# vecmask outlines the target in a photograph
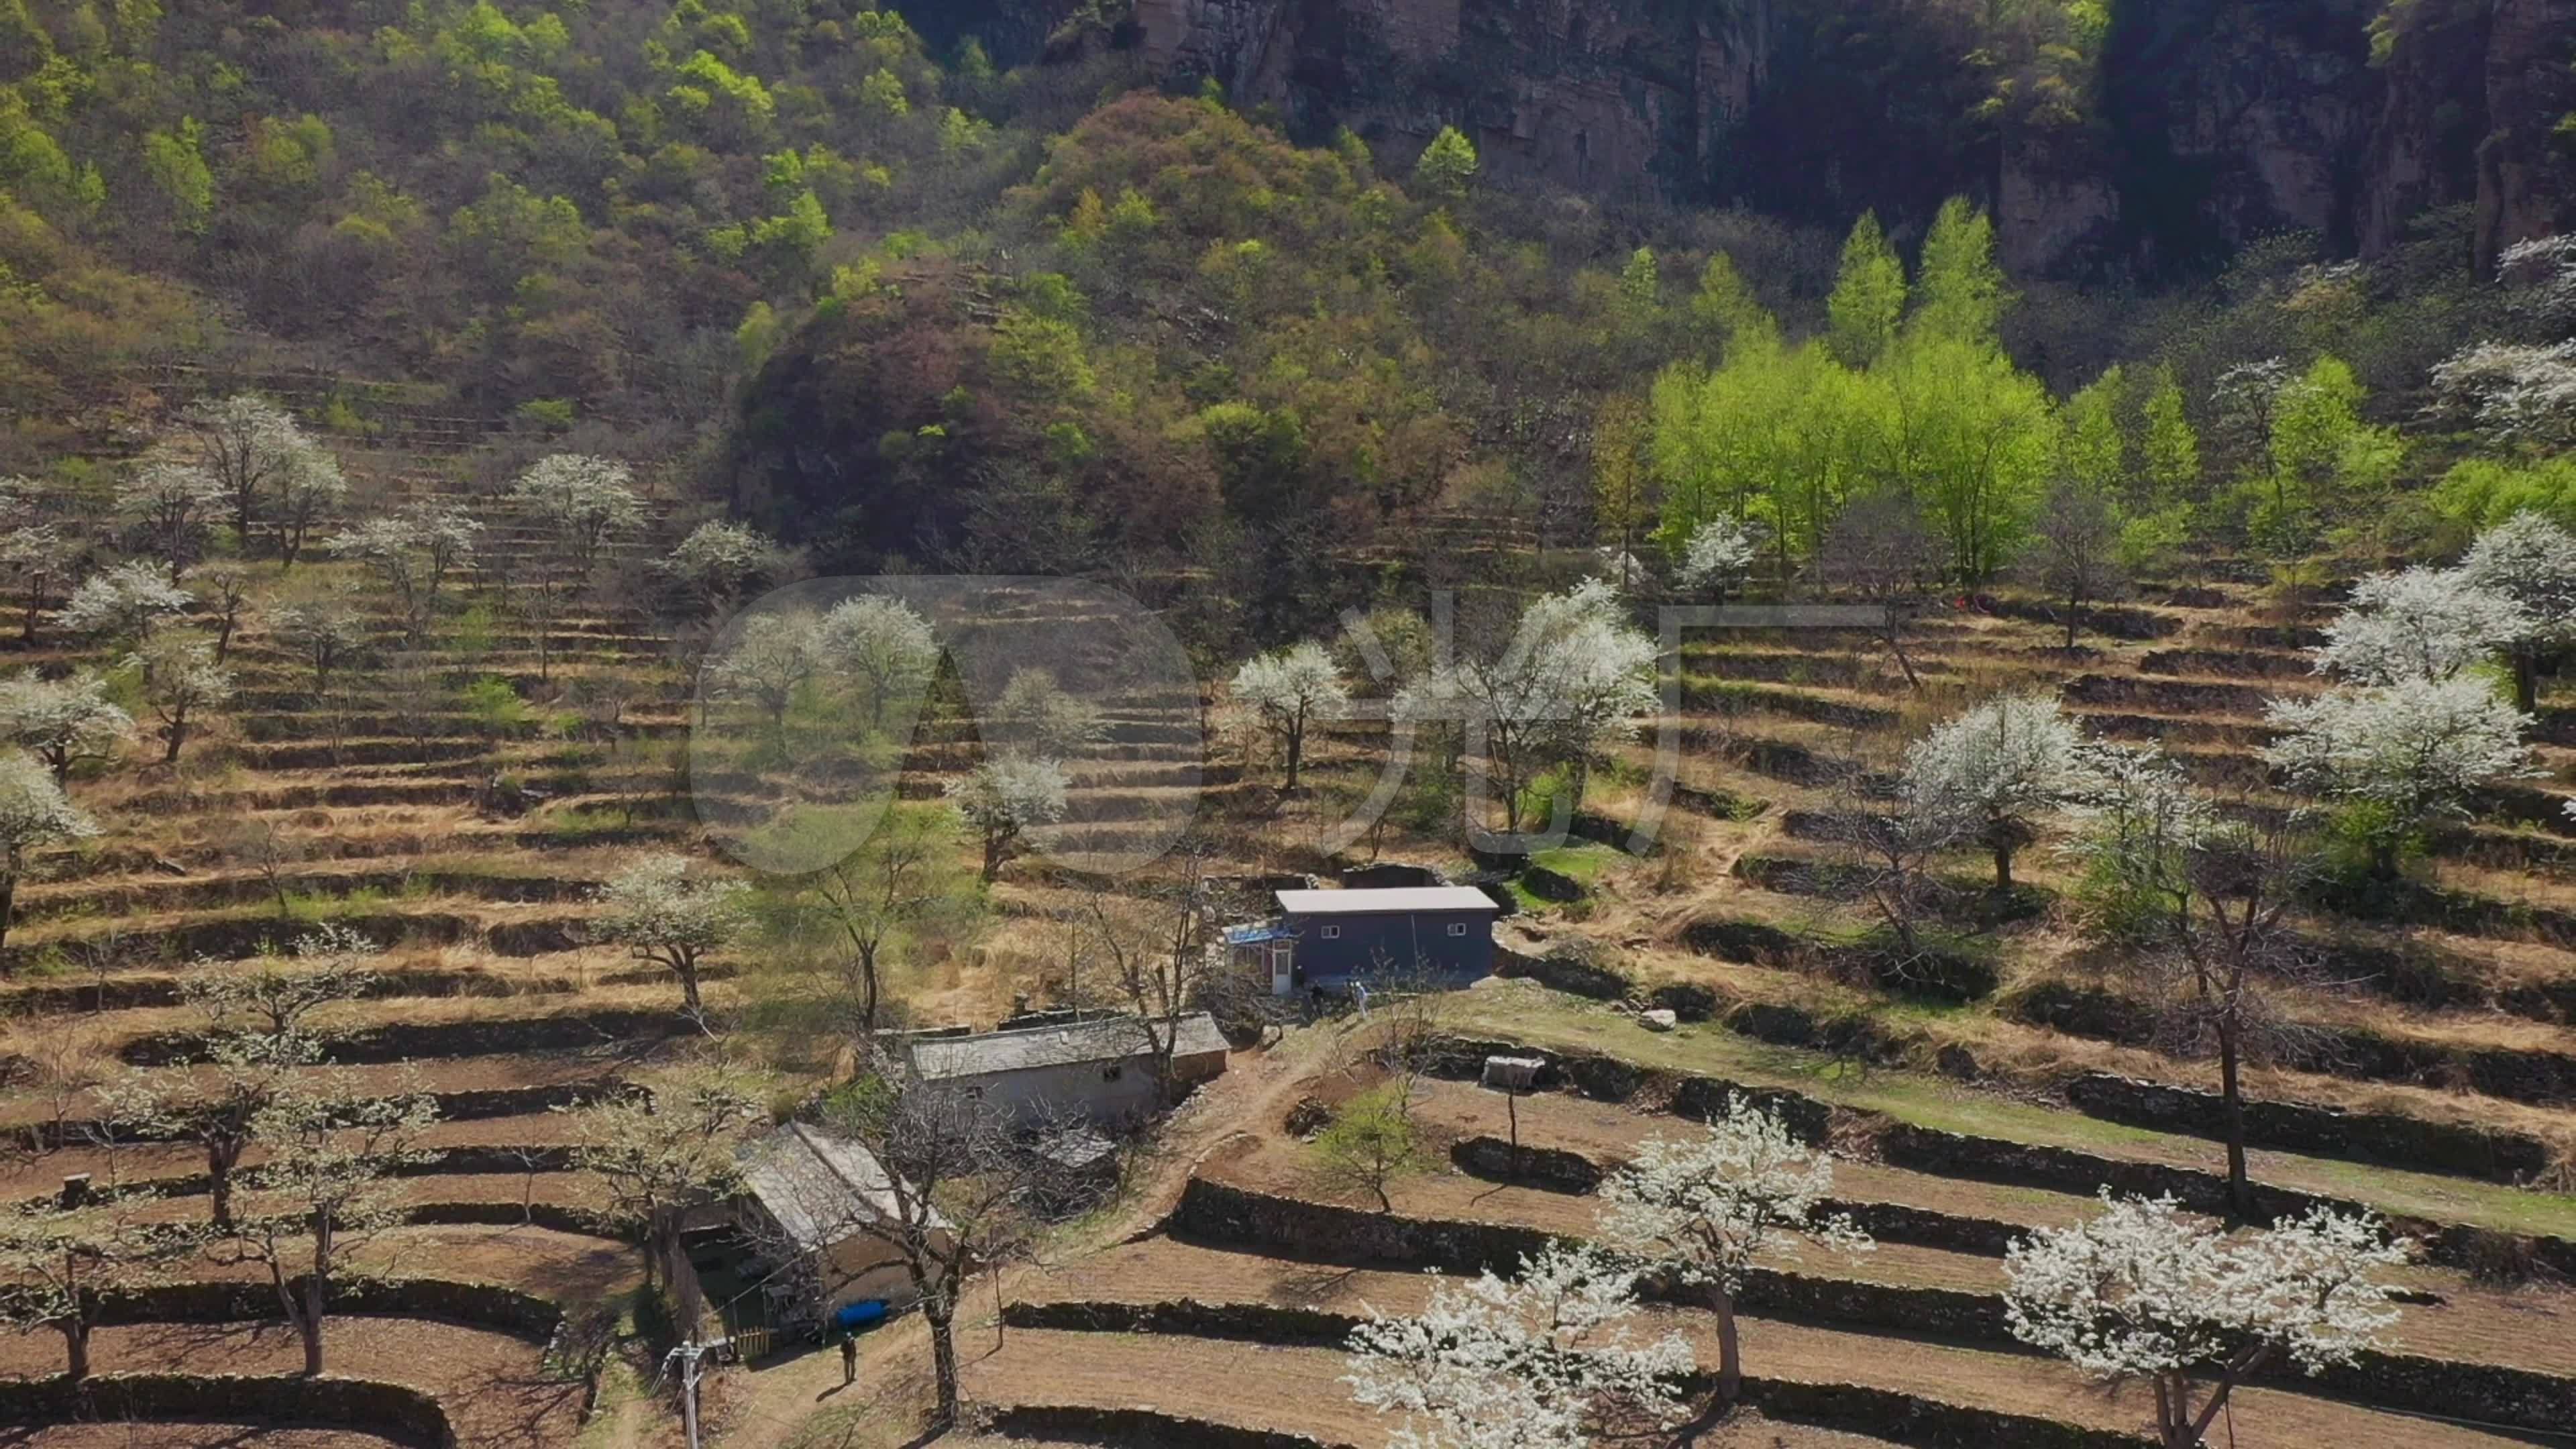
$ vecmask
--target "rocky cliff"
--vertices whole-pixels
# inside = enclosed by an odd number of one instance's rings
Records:
[[[1270,107],[1307,140],[1347,124],[1399,163],[1446,124],[1472,135],[1497,181],[1536,178],[1603,197],[1648,194],[1691,203],[1736,203],[1835,226],[1871,206],[1902,225],[1922,218],[1943,195],[1965,190],[1996,207],[2006,256],[2021,268],[2109,266],[2158,270],[2213,261],[2249,238],[2289,226],[2317,230],[2339,249],[2384,250],[2427,207],[2473,202],[2483,251],[2576,223],[2576,153],[2561,122],[2576,110],[2576,0],[2115,0],[2111,24],[2072,79],[2013,71],[2009,38],[1982,31],[1984,6],[1902,0],[1135,0],[1124,31],[1170,77],[1215,76],[1240,105]],[[1023,35],[1065,12],[1067,0],[976,0],[938,7],[951,24],[966,10]],[[2052,83],[2076,99],[2054,111],[2026,103]],[[2380,56],[2372,55],[2373,20],[2388,32]],[[2060,53],[2022,35],[2031,57]]]

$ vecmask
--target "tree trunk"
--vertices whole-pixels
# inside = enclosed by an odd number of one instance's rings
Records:
[[[2526,647],[2517,647],[2510,653],[2516,709],[2525,714],[2536,714],[2538,661],[2536,652]]]
[[[701,1009],[701,995],[697,963],[693,953],[681,952],[675,954],[672,961],[673,969],[680,979],[683,989],[685,1006],[688,1010],[695,1011]]]
[[[322,1334],[327,1290],[325,1276],[316,1265],[318,1270],[309,1276],[304,1287],[305,1306],[297,1325],[302,1338],[304,1358],[304,1372],[307,1377],[320,1377],[324,1371]]]
[[[74,1311],[61,1321],[61,1330],[65,1339],[67,1358],[67,1381],[76,1384],[85,1381],[90,1372],[89,1340],[91,1327],[85,1311],[77,1305]]]
[[[1992,855],[1996,869],[1996,891],[2000,894],[2009,892],[2013,885],[2011,872],[2013,849],[2010,844],[2000,841],[1991,844]]]
[[[1740,1399],[1743,1379],[1740,1349],[1740,1338],[1733,1295],[1721,1289],[1712,1289],[1711,1306],[1718,1320],[1719,1364],[1716,1391],[1718,1402],[1731,1406]]]
[[[2220,1031],[2224,1136],[2227,1150],[2229,1200],[2231,1212],[2240,1222],[2252,1222],[2254,1214],[2246,1157],[2244,1115],[2240,1081],[2240,1057],[2237,1026],[2223,1022]]]
[[[15,861],[5,872],[0,872],[0,944],[5,944],[7,932],[13,916],[14,906],[14,896],[17,884],[17,869]]]
[[[1292,724],[1287,736],[1286,771],[1285,792],[1293,794],[1298,787],[1302,758],[1304,727],[1302,720]]]
[[[2078,633],[2078,623],[2080,616],[2080,591],[2070,591],[2065,636],[2065,649],[2070,653],[2076,648]]]
[[[937,1398],[931,1427],[943,1430],[956,1425],[960,1410],[959,1368],[953,1336],[953,1306],[946,1301],[947,1291],[944,1287],[923,1302],[924,1317],[931,1333]]]
[[[228,1230],[234,1226],[232,1172],[240,1149],[223,1140],[208,1142],[207,1158],[209,1170],[212,1223],[217,1229]]]
[[[164,732],[167,743],[163,763],[172,764],[178,762],[187,732],[187,726],[184,713],[170,719]]]

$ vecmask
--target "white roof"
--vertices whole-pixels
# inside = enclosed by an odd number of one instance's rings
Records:
[[[927,1081],[1092,1062],[1116,1062],[1150,1054],[1153,1047],[1148,1025],[1134,1016],[1115,1016],[1084,1021],[956,1036],[924,1036],[911,1039],[908,1052],[916,1074]],[[1175,1057],[1186,1057],[1227,1050],[1227,1043],[1208,1012],[1184,1014],[1172,1026]]]
[[[1283,912],[1300,915],[1482,911],[1499,913],[1498,904],[1482,891],[1471,887],[1448,886],[1368,889],[1282,890],[1275,893]]]
[[[869,1224],[896,1220],[901,1215],[893,1200],[890,1179],[875,1157],[861,1144],[794,1120],[743,1149],[745,1191],[802,1247],[815,1248],[847,1239]]]

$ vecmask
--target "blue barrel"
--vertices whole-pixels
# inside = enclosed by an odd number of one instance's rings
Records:
[[[872,1326],[882,1321],[888,1314],[889,1306],[885,1300],[862,1300],[843,1305],[834,1315],[834,1325],[836,1329],[852,1331]]]

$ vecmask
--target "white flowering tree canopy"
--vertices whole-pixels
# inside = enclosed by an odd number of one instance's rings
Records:
[[[2265,723],[2285,734],[2263,752],[2267,762],[2288,772],[2295,784],[2320,794],[2383,805],[2406,823],[2454,807],[2480,783],[2527,770],[2532,756],[2522,737],[2532,722],[2500,699],[2486,680],[2465,676],[2439,680],[2415,678],[2372,689],[2332,691],[2312,699],[2271,701]]]
[[[1062,819],[1068,807],[1065,773],[1056,761],[1006,750],[992,755],[962,777],[952,778],[944,787],[947,799],[968,827],[980,836],[983,847],[982,879],[991,882],[1025,830]]]
[[[2529,344],[2484,341],[2461,348],[2433,369],[2430,382],[2444,409],[2472,424],[2485,442],[2495,447],[2563,447],[2576,440],[2576,342]]]
[[[1902,786],[1911,800],[1927,808],[1952,810],[1978,823],[2018,818],[2059,809],[2084,795],[2092,784],[2090,758],[2083,736],[2055,698],[2042,692],[1996,698],[1939,725],[1907,749]]]
[[[598,940],[627,946],[636,958],[668,968],[681,982],[686,1007],[695,1011],[701,1004],[699,967],[704,957],[737,941],[750,925],[747,882],[706,876],[684,855],[661,853],[643,857],[604,883],[595,894],[604,911],[591,928]]]
[[[141,637],[155,622],[191,607],[191,596],[148,565],[128,562],[92,575],[75,587],[57,621],[69,632],[108,639]]]
[[[22,751],[0,752],[0,855],[5,855],[7,871],[13,880],[22,865],[26,852],[39,847],[97,835],[98,827],[86,813],[71,804],[44,764]]]
[[[2464,570],[2419,567],[2369,576],[2354,585],[2350,606],[2327,627],[2325,644],[2315,652],[2315,668],[2373,685],[2408,679],[2443,680],[2489,658],[2532,631],[2536,621],[2513,596],[2481,586]]]
[[[1352,698],[1339,666],[1323,645],[1310,641],[1252,658],[1239,668],[1231,683],[1231,696],[1249,712],[1257,726],[1280,739],[1286,756],[1287,788],[1295,790],[1310,726],[1317,720],[1347,717]]]
[[[1935,727],[1907,750],[1901,787],[1911,809],[1931,821],[1951,820],[1962,833],[1976,835],[1995,855],[1998,888],[2010,885],[2010,857],[2035,834],[2036,820],[2082,799],[2093,786],[2085,739],[2052,694],[2034,693],[1995,698]]]
[[[941,649],[930,622],[901,600],[881,594],[864,594],[840,602],[822,616],[817,644],[823,666],[854,680],[866,705],[871,724],[882,724],[887,701],[909,698],[927,687],[938,667]]]
[[[1673,1425],[1684,1416],[1677,1383],[1695,1369],[1691,1347],[1676,1332],[1650,1338],[1635,1324],[1638,1270],[1595,1248],[1555,1244],[1523,1262],[1519,1276],[1507,1281],[1488,1272],[1473,1280],[1435,1281],[1423,1312],[1402,1318],[1377,1314],[1353,1331],[1345,1380],[1359,1404],[1403,1419],[1388,1441],[1391,1449],[1587,1449],[1612,1433]]]
[[[2552,235],[2522,241],[2506,249],[2497,260],[2498,279],[2506,286],[2514,309],[2545,327],[2576,325],[2576,236]]]
[[[786,555],[777,543],[748,526],[720,520],[700,524],[675,546],[664,567],[710,605],[731,597],[754,580],[780,566]]]
[[[523,503],[547,529],[574,549],[579,560],[587,565],[606,538],[640,527],[644,516],[642,501],[631,485],[631,472],[623,462],[582,454],[553,454],[539,460],[518,477],[509,495]]]
[[[1690,592],[1713,592],[1723,597],[1741,585],[1750,570],[1756,555],[1756,542],[1751,532],[1739,521],[1720,516],[1703,523],[1689,536],[1675,574],[1678,584]]]
[[[946,796],[969,825],[987,834],[997,830],[1017,831],[1062,819],[1067,807],[1066,782],[1062,769],[1055,761],[1004,752],[989,759],[964,776],[950,780],[945,787]]]
[[[645,949],[707,952],[729,944],[748,924],[746,901],[748,886],[739,880],[706,877],[683,855],[663,853],[645,856],[606,881],[595,894],[604,911],[596,927],[602,938]]]
[[[1337,717],[1347,710],[1351,697],[1338,666],[1321,644],[1310,641],[1252,658],[1238,669],[1231,684],[1232,697],[1266,720],[1303,721]]]
[[[107,698],[105,681],[93,671],[80,671],[61,681],[46,681],[31,671],[0,681],[0,739],[30,751],[46,763],[59,785],[77,763],[108,758],[135,729],[130,714]]]
[[[2315,1208],[2304,1217],[2279,1219],[2269,1230],[2230,1236],[2213,1222],[2184,1215],[2173,1199],[2114,1198],[2104,1190],[2102,1212],[2076,1225],[2040,1230],[2007,1250],[2006,1318],[2015,1336],[2099,1380],[2154,1379],[2167,1444],[2195,1445],[2237,1379],[2281,1354],[2309,1373],[2351,1361],[2397,1319],[2382,1272],[2408,1261],[2412,1244],[2390,1240],[2377,1220]],[[2197,1411],[2189,1404],[2190,1374],[2216,1373],[2219,1388]]]
[[[2473,542],[2457,570],[2471,586],[2516,601],[2528,615],[2526,633],[2514,642],[2559,645],[2576,638],[2576,537],[2536,512],[2522,509],[2504,522],[2482,532]]]
[[[816,617],[806,613],[762,612],[745,619],[731,646],[703,667],[704,682],[715,696],[747,702],[769,716],[774,726],[780,724],[800,691],[812,680],[821,663],[821,644]]]
[[[1630,1164],[1602,1183],[1603,1229],[1610,1242],[1672,1271],[1686,1282],[1709,1285],[1730,1299],[1739,1294],[1751,1265],[1766,1251],[1793,1250],[1798,1236],[1812,1237],[1835,1251],[1866,1252],[1875,1245],[1846,1219],[1820,1216],[1835,1179],[1831,1156],[1799,1140],[1779,1115],[1734,1093],[1697,1136],[1649,1139]]]

